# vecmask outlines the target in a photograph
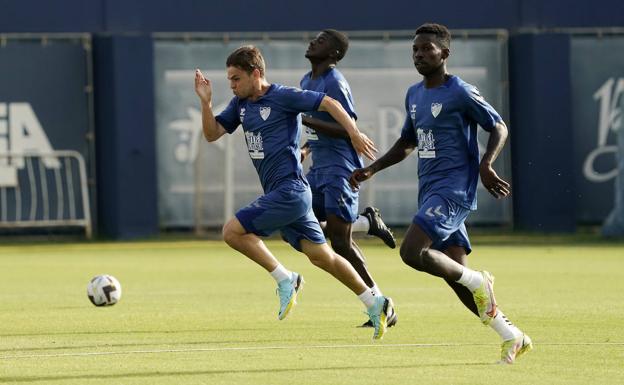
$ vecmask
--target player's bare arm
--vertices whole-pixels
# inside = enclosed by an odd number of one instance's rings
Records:
[[[340,103],[331,97],[324,96],[319,107],[319,111],[327,111],[347,132],[351,140],[353,146],[356,152],[360,153],[372,160],[376,160],[375,153],[377,150],[375,147],[374,142],[358,129],[354,121],[344,109]]]
[[[349,181],[350,185],[355,189],[359,189],[359,185],[360,183],[369,179],[376,173],[395,164],[400,162],[413,152],[417,145],[402,138],[399,138],[391,148],[380,158],[367,167],[354,170]]]
[[[216,121],[212,108],[212,103],[211,99],[212,95],[212,90],[210,81],[204,77],[200,70],[196,68],[195,75],[195,90],[201,102],[202,116],[202,128],[204,136],[208,142],[215,141],[226,133],[225,129]]]
[[[510,194],[511,190],[510,184],[498,176],[492,166],[493,163],[500,153],[505,143],[508,133],[506,125],[502,122],[498,122],[491,131],[487,145],[486,151],[481,159],[479,171],[482,183],[489,193],[498,199],[504,198]]]
[[[309,116],[304,115],[302,119],[302,123],[307,126],[317,131],[332,137],[337,138],[343,138],[350,139],[349,135],[344,127],[337,123],[333,122],[329,122],[316,118]]]

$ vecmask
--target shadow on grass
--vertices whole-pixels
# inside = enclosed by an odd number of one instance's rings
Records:
[[[59,381],[103,379],[148,378],[175,376],[208,376],[233,374],[298,373],[326,371],[359,370],[378,370],[378,368],[372,368],[368,365],[363,366],[353,366],[310,368],[278,368],[256,369],[214,370],[184,371],[158,371],[135,373],[121,373],[117,374],[103,373],[94,373],[78,375],[54,375],[32,376],[0,377],[0,382],[15,382],[13,383],[28,382]],[[499,365],[495,363],[471,362],[465,363],[444,363],[405,365],[396,365],[384,366],[384,369],[403,369],[433,367],[456,367],[479,366],[495,366]]]
[[[249,332],[272,330],[272,326],[267,324],[267,327],[259,328],[240,328],[234,329],[225,327],[221,328],[204,329],[184,330],[137,330],[115,331],[102,331],[98,330],[94,331],[71,331],[49,332],[21,333],[8,333],[6,334],[0,333],[0,337],[32,337],[39,336],[88,335],[107,335],[144,334],[181,334],[204,333],[220,333],[226,331],[230,332],[234,331]],[[323,327],[317,327],[320,329]]]
[[[0,353],[12,353],[19,352],[23,353],[32,352],[40,352],[64,350],[68,350],[70,354],[72,350],[79,349],[96,349],[111,348],[161,346],[159,347],[174,349],[187,346],[198,346],[213,348],[218,348],[225,344],[230,346],[234,344],[252,344],[275,343],[275,338],[268,338],[266,339],[240,340],[204,340],[180,342],[181,341],[134,343],[108,343],[84,345],[64,345],[40,347],[22,348],[10,348],[0,349]],[[323,344],[349,343],[353,341],[348,338],[324,338],[318,341]],[[280,343],[287,342],[301,342],[301,337],[296,337],[288,338],[280,337]]]

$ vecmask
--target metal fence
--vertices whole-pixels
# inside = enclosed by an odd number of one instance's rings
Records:
[[[0,153],[0,229],[15,228],[75,227],[84,227],[86,238],[92,238],[92,228],[85,162],[83,156],[76,151],[67,150],[45,153]]]

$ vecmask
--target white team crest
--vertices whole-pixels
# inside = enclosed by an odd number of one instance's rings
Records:
[[[271,108],[269,107],[260,107],[260,114],[263,120],[266,121],[268,118],[271,112]]]
[[[438,116],[441,111],[442,107],[442,104],[440,103],[432,103],[431,106],[431,112],[434,117],[434,118]]]

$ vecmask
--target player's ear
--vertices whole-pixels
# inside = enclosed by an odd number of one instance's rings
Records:
[[[447,60],[450,55],[450,49],[447,48],[443,48],[442,51],[442,58]]]

